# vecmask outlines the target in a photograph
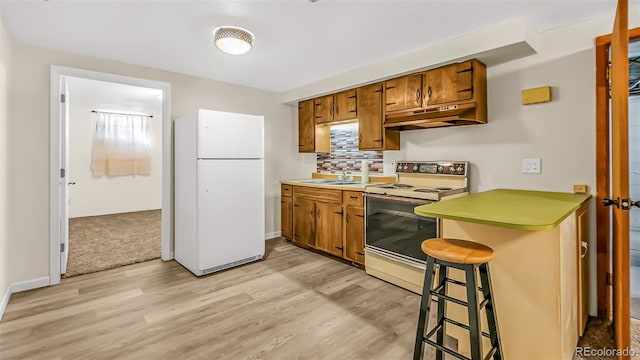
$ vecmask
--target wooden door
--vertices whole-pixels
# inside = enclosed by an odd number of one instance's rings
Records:
[[[383,147],[383,130],[382,126],[383,122],[382,105],[382,83],[377,83],[357,89],[357,94],[359,130],[359,137],[358,144],[359,150],[381,150]]]
[[[315,109],[314,108],[315,116],[315,124],[325,123],[333,121],[334,101],[334,95],[330,95],[319,98],[314,99],[314,103]]]
[[[315,152],[315,134],[314,111],[314,100],[307,100],[299,103],[298,110],[298,118],[299,152]]]
[[[463,100],[471,99],[473,95],[473,74],[471,61],[467,61],[459,64],[454,64],[427,71],[425,74],[424,95],[425,106],[436,106],[450,102],[455,102]]]
[[[320,249],[341,257],[343,256],[342,231],[342,223],[343,213],[341,204],[326,203],[316,202],[316,248]]]
[[[357,99],[356,90],[354,89],[339,93],[334,95],[334,113],[333,120],[336,121],[354,119],[357,117]]]
[[[281,236],[289,239],[293,239],[293,227],[292,229],[293,223],[293,213],[292,215],[293,208],[292,197],[281,197]]]
[[[345,239],[344,243],[345,251],[344,257],[357,263],[364,264],[364,209],[360,207],[345,207]]]
[[[293,241],[308,246],[315,246],[315,207],[313,201],[300,199],[293,199]]]
[[[628,128],[629,65],[628,60],[629,35],[628,30],[628,0],[619,0],[612,35],[611,48],[611,171],[612,192],[610,198],[618,200],[618,206],[609,206],[613,209],[612,228],[613,316],[614,331],[617,349],[628,349],[630,345],[630,261],[629,212],[625,205],[625,201],[629,202]]]
[[[418,73],[386,81],[385,84],[385,108],[386,112],[391,112],[404,110],[419,109],[422,107],[422,73]]]

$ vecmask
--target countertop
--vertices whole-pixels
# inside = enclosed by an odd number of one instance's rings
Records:
[[[298,186],[304,186],[329,189],[342,190],[360,191],[364,191],[366,186],[374,184],[372,183],[358,183],[337,185],[322,183],[317,183],[309,182],[313,179],[300,179],[298,180],[281,180],[281,184],[284,184]]]
[[[553,228],[561,223],[565,218],[578,209],[583,202],[592,196],[587,194],[504,189],[496,189],[472,194],[466,196],[416,207],[413,211],[418,215],[470,222],[502,227],[524,230],[543,230]]]
[[[382,183],[392,183],[396,181],[396,176],[391,176],[377,175],[368,177],[370,182],[366,183],[360,183],[361,178],[360,175],[353,175],[354,183],[338,185],[318,182],[312,182],[315,181],[319,181],[328,180],[337,181],[338,176],[334,174],[317,173],[313,173],[311,179],[302,179],[280,180],[281,184],[284,184],[298,186],[306,186],[320,188],[340,190],[363,191],[365,190],[366,186],[373,185],[378,185]]]

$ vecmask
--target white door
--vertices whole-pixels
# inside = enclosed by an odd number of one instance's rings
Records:
[[[250,159],[259,159],[264,157],[264,117],[260,116],[231,113],[207,110],[198,110],[198,119],[197,158],[202,159],[210,158],[211,159],[237,159],[241,158]]]
[[[264,169],[264,159],[255,160],[198,160],[197,168],[198,196],[198,270],[203,270],[255,256],[264,254],[265,228]]]
[[[69,171],[69,153],[68,149],[69,135],[69,93],[67,83],[65,77],[61,77],[60,81],[61,89],[60,89],[64,102],[60,107],[61,139],[61,168],[65,170],[60,179],[60,189],[62,202],[60,212],[60,240],[61,244],[60,265],[60,273],[63,274],[66,272],[68,256],[69,238],[69,221],[68,217],[69,211],[69,191],[68,187]]]

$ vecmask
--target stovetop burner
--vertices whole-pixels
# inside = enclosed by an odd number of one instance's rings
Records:
[[[393,184],[383,185],[379,186],[380,188],[387,189],[409,189],[415,187],[412,185],[399,183],[395,183]]]

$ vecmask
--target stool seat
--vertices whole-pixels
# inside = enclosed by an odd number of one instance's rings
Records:
[[[437,259],[454,263],[463,264],[480,264],[489,262],[494,257],[494,251],[489,247],[475,242],[457,239],[445,238],[433,238],[422,241],[421,248],[424,253]]]

